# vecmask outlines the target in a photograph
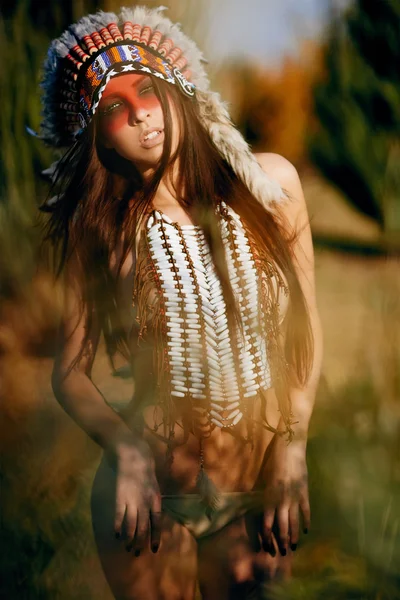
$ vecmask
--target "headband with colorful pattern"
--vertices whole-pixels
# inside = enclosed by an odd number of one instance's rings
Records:
[[[279,183],[267,177],[253,155],[247,143],[232,123],[225,105],[218,94],[209,90],[209,82],[202,63],[207,62],[195,44],[181,30],[179,24],[174,24],[162,15],[164,8],[151,9],[141,6],[122,8],[120,14],[100,12],[82,18],[51,43],[45,63],[42,83],[43,93],[43,117],[39,137],[51,146],[67,149],[73,144],[94,115],[106,85],[112,77],[129,72],[146,73],[177,86],[184,95],[193,99],[198,103],[200,120],[220,153],[251,191],[269,211],[274,212],[273,204],[281,202],[284,196]]]

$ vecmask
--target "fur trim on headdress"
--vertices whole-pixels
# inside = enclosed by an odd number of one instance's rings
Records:
[[[195,98],[199,104],[201,121],[219,152],[232,167],[234,171],[266,209],[275,212],[274,204],[285,201],[285,197],[278,182],[269,178],[257,162],[242,135],[233,125],[226,106],[221,100],[219,94],[209,91],[209,80],[203,66],[206,61],[194,42],[182,32],[179,24],[174,24],[162,14],[166,7],[161,6],[155,9],[138,6],[133,8],[122,8],[119,15],[100,11],[82,18],[51,43],[44,66],[44,74],[42,82],[43,94],[43,119],[39,136],[52,146],[68,148],[74,142],[74,136],[82,125],[81,100],[76,84],[80,69],[86,60],[101,54],[111,43],[118,48],[118,40],[127,47],[129,40],[136,40],[146,47],[151,36],[155,34],[158,40],[151,51],[170,63],[170,68],[174,69],[175,64],[184,64],[183,82],[195,86]],[[108,77],[104,78],[100,92],[107,85]],[[138,37],[129,37],[135,26]],[[66,71],[70,79],[67,86],[64,79]],[[168,52],[158,53],[163,51],[162,44],[167,44]],[[91,50],[83,40],[84,36],[91,46]],[[184,79],[190,75],[190,84]]]
[[[241,134],[233,125],[226,107],[226,103],[222,102],[218,93],[212,92],[203,92],[198,90],[196,96],[199,104],[201,121],[204,127],[208,132],[214,144],[222,155],[232,167],[237,176],[244,182],[251,192],[265,207],[274,201],[279,202],[283,193],[278,181],[270,179],[262,169],[252,153],[250,147]]]

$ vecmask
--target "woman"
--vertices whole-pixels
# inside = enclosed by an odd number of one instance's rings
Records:
[[[54,366],[53,387],[57,399],[74,420],[105,450],[92,490],[92,515],[95,537],[104,572],[116,599],[194,598],[197,578],[203,599],[246,598],[278,573],[289,575],[291,556],[298,543],[300,510],[306,532],[310,521],[307,480],[306,441],[321,361],[321,334],[315,299],[312,244],[303,194],[295,168],[282,157],[270,153],[253,156],[216,95],[209,91],[201,53],[182,32],[157,10],[123,8],[119,16],[103,12],[83,18],[51,44],[44,72],[44,118],[41,137],[51,144],[68,149],[51,172],[57,194],[44,208],[50,212],[46,238],[53,244],[58,270],[65,273],[66,303],[60,347]],[[100,332],[104,331],[110,353],[117,347],[131,361],[136,389],[131,403],[119,414],[108,406],[90,378]]]

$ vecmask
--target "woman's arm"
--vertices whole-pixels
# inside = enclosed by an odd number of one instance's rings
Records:
[[[135,549],[137,557],[150,539],[152,551],[157,552],[160,543],[161,529],[161,496],[155,473],[155,463],[149,446],[145,441],[136,437],[117,413],[106,404],[102,395],[91,379],[91,371],[99,340],[100,330],[98,321],[94,312],[88,338],[85,342],[85,333],[89,325],[87,306],[82,301],[82,284],[83,278],[78,259],[72,258],[69,262],[66,271],[65,311],[58,352],[55,360],[52,378],[53,390],[58,401],[65,410],[86,433],[105,450],[107,456],[116,472],[115,534],[127,543],[127,550]],[[82,356],[77,360],[83,345]]]
[[[133,434],[121,418],[104,400],[103,396],[91,379],[91,373],[100,335],[99,323],[94,312],[88,338],[83,347],[88,324],[87,306],[82,303],[82,284],[83,278],[78,260],[73,256],[66,267],[65,280],[64,313],[57,345],[57,351],[52,374],[52,384],[55,397],[63,408],[90,437],[104,449],[109,449],[114,447],[116,443],[125,439],[132,439]],[[73,365],[82,349],[82,355],[77,364]]]
[[[307,533],[310,523],[310,510],[306,456],[306,447],[309,424],[314,405],[317,387],[320,375],[323,352],[323,344],[322,331],[316,301],[313,244],[305,200],[300,180],[295,167],[283,157],[276,154],[257,154],[257,160],[270,177],[277,179],[290,196],[289,202],[282,206],[282,214],[290,228],[299,233],[293,249],[295,267],[308,309],[314,342],[313,363],[309,379],[304,388],[291,387],[289,391],[295,420],[293,427],[295,435],[290,445],[280,436],[275,436],[271,445],[265,474],[266,500],[263,520],[260,532],[264,548],[274,554],[272,534],[273,524],[277,522],[279,533],[277,540],[279,549],[282,555],[286,554],[289,545],[295,551],[299,538],[299,517],[302,512],[304,532]],[[285,430],[282,418],[278,427]]]
[[[292,426],[295,433],[294,442],[305,447],[307,440],[309,423],[312,413],[318,384],[320,376],[323,353],[323,343],[322,330],[317,306],[316,297],[314,267],[314,255],[311,232],[306,204],[302,187],[296,168],[287,160],[278,154],[266,153],[256,155],[257,160],[262,167],[271,177],[276,179],[289,194],[291,199],[283,205],[281,211],[288,225],[292,230],[300,232],[293,249],[294,264],[305,299],[308,308],[314,343],[313,363],[309,379],[304,388],[291,387],[290,394],[295,421],[299,422]],[[282,421],[280,427],[285,428]]]

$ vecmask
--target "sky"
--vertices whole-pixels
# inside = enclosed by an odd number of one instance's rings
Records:
[[[231,57],[245,56],[249,58],[254,58],[265,64],[277,64],[285,53],[295,54],[300,39],[317,37],[322,34],[327,18],[329,6],[334,5],[339,11],[347,4],[349,0],[219,0],[217,4],[213,3],[212,18],[208,39],[212,47],[212,53],[218,55],[218,61]],[[206,56],[210,58],[209,51]]]

